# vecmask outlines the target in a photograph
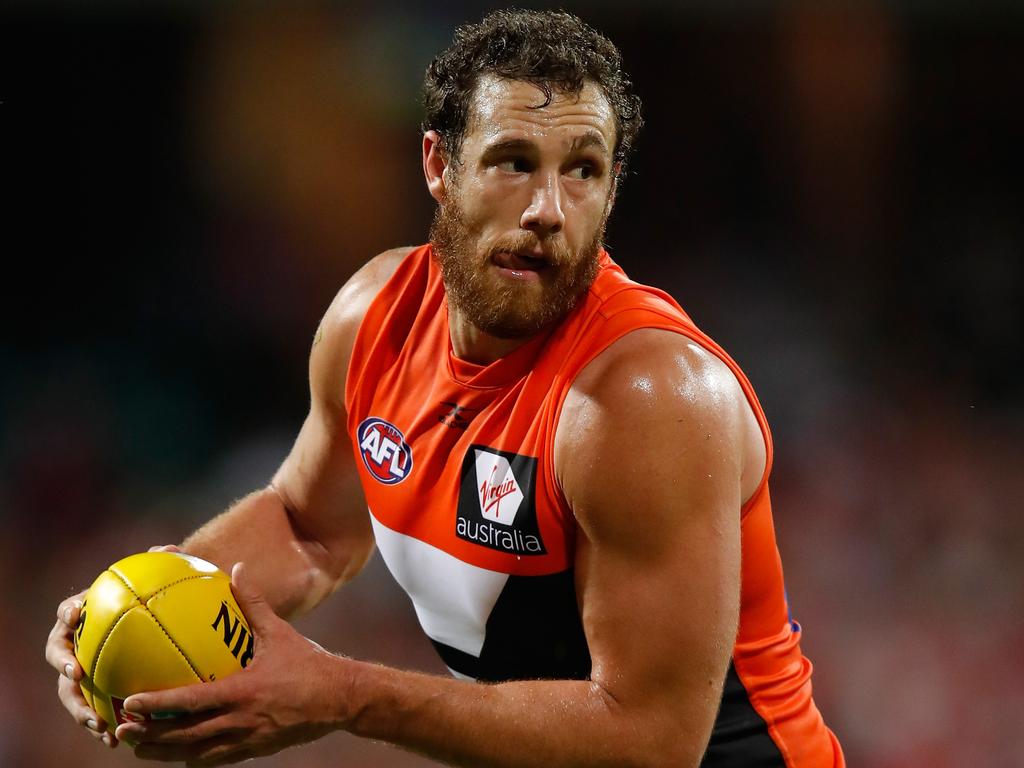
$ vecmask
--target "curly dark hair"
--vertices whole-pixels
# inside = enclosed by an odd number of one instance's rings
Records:
[[[444,152],[454,161],[458,160],[466,130],[475,89],[482,74],[493,74],[503,78],[528,82],[537,86],[546,98],[539,108],[549,105],[555,92],[576,96],[588,81],[594,82],[606,97],[615,115],[616,139],[613,155],[621,177],[642,122],[640,98],[633,93],[632,84],[622,69],[620,52],[612,42],[574,15],[563,11],[539,11],[508,9],[491,12],[476,24],[467,24],[457,28],[452,45],[435,57],[426,70],[423,91],[425,114],[422,130],[436,130],[442,136]]]

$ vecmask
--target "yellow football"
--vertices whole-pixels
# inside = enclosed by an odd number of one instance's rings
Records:
[[[111,734],[118,724],[139,718],[123,711],[123,700],[134,693],[216,680],[241,670],[253,659],[254,637],[231,592],[229,576],[210,563],[193,556],[169,552],[152,552],[133,555],[117,562],[101,573],[86,593],[74,639],[74,651],[86,675],[80,683],[87,703],[106,721]]]

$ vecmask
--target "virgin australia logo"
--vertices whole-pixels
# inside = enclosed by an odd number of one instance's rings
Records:
[[[481,515],[486,519],[505,525],[512,525],[524,496],[508,460],[502,456],[476,449],[476,472],[478,483]]]
[[[460,538],[503,552],[519,555],[538,555],[546,553],[537,525],[535,493],[537,458],[495,450],[489,447],[473,445],[467,451],[463,463],[456,523],[456,535]]]

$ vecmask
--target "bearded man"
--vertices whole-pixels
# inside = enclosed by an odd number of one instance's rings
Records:
[[[343,287],[322,321],[310,358],[311,409],[292,450],[268,487],[255,492],[190,536],[180,548],[232,570],[233,587],[257,637],[255,659],[244,672],[217,682],[132,696],[123,703],[134,721],[118,724],[115,738],[131,742],[140,758],[214,765],[270,753],[342,729],[464,766],[843,766],[842,750],[811,701],[810,665],[799,649],[800,628],[788,616],[767,488],[772,442],[752,387],[735,363],[663,292],[631,282],[601,246],[605,227],[641,118],[614,44],[566,13],[508,11],[463,28],[427,69],[422,157],[428,191],[439,203],[429,245],[390,251],[374,258]],[[375,545],[412,600],[423,628],[454,675],[447,679],[375,665],[328,653],[296,632],[284,619],[314,607],[363,568]],[[46,653],[61,673],[60,698],[73,717],[99,735],[107,725],[80,695],[81,669],[69,648],[82,596],[62,602]],[[174,719],[147,719],[169,710],[182,714]]]

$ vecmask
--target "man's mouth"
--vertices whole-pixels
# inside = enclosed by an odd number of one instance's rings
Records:
[[[499,251],[492,255],[492,263],[501,268],[515,272],[537,272],[542,270],[549,265],[548,261],[542,257],[537,257],[522,253]]]

